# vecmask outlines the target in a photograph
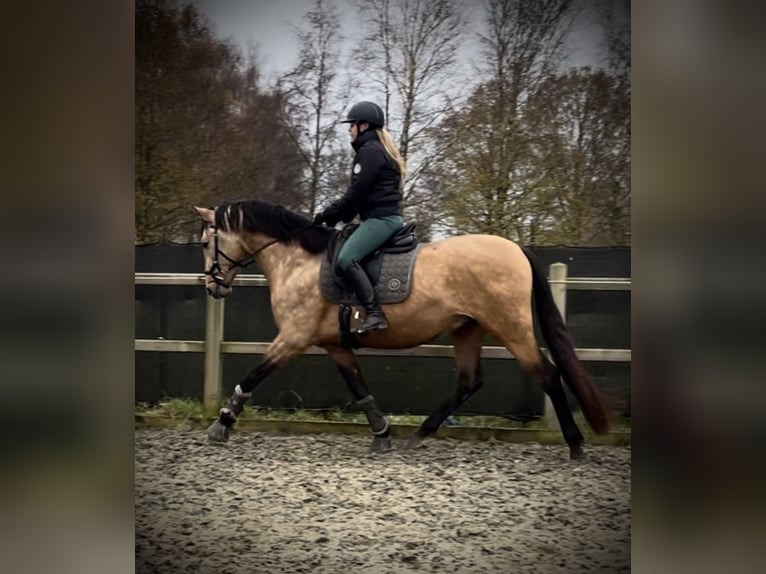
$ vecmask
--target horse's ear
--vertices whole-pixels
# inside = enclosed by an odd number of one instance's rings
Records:
[[[214,216],[215,212],[211,209],[198,207],[193,207],[193,208],[200,218],[207,223],[214,224],[215,220]]]

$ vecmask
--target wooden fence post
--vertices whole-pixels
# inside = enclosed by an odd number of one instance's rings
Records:
[[[566,296],[567,288],[566,284],[567,276],[567,265],[562,263],[554,263],[549,266],[549,281],[554,301],[566,324]],[[551,430],[560,430],[560,426],[551,401],[547,393],[545,396],[544,419],[546,426]]]
[[[221,355],[221,343],[223,339],[224,313],[224,300],[207,297],[206,310],[205,337],[205,357],[203,403],[203,409],[206,416],[211,416],[217,413],[220,405],[222,384]]]

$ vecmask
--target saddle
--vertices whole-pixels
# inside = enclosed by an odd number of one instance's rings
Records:
[[[376,298],[379,304],[390,304],[402,302],[410,294],[412,271],[420,245],[415,233],[416,222],[411,222],[393,234],[382,246],[359,262],[368,275],[375,290]],[[357,228],[359,224],[346,224],[330,241],[327,251],[327,257],[323,260],[320,272],[320,288],[323,296],[329,301],[337,304],[356,305],[360,304],[351,288],[346,285],[336,266],[337,255],[349,237]]]

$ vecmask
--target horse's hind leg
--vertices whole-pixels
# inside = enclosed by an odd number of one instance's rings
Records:
[[[545,374],[542,380],[542,388],[547,393],[550,398],[557,416],[564,437],[570,449],[570,459],[580,459],[583,455],[582,447],[583,437],[574,420],[571,409],[568,402],[558,370],[546,357],[540,357],[545,365]]]
[[[523,341],[511,340],[501,337],[506,347],[516,358],[525,374],[537,382],[550,398],[557,416],[564,437],[570,449],[570,458],[577,459],[582,458],[582,449],[583,437],[575,422],[557,369],[541,352],[534,337],[531,326]]]
[[[356,358],[352,351],[336,347],[331,347],[326,349],[330,357],[335,363],[348,388],[355,400],[358,407],[365,413],[374,437],[371,446],[372,452],[387,452],[391,450],[390,430],[388,421],[380,411],[363,378]]]
[[[408,448],[415,448],[421,445],[426,438],[436,432],[443,422],[449,416],[482,387],[483,383],[480,367],[480,358],[484,329],[473,319],[453,331],[454,353],[457,370],[457,387],[453,396],[446,401],[424,421],[408,443]]]

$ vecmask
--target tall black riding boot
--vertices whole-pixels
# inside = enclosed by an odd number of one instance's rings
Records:
[[[363,322],[355,332],[361,334],[380,329],[385,329],[388,325],[384,314],[380,307],[375,299],[374,289],[367,274],[357,261],[353,261],[344,272],[344,278],[353,289],[356,295],[366,312],[366,316]]]

